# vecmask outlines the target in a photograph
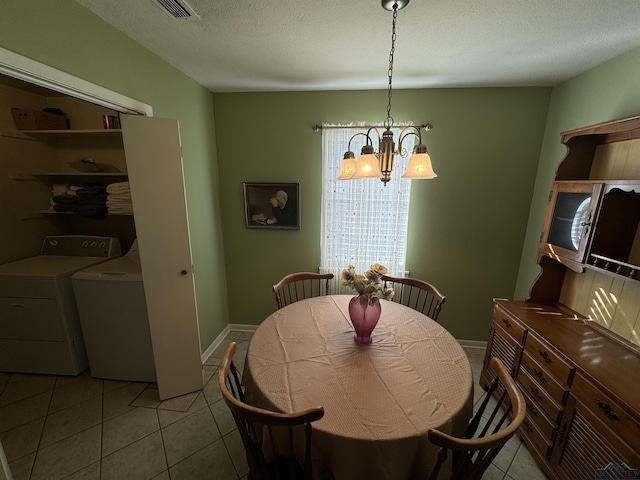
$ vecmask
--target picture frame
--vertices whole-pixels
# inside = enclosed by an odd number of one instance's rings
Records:
[[[243,182],[245,218],[245,224],[247,228],[300,230],[300,206],[299,183],[255,183]]]

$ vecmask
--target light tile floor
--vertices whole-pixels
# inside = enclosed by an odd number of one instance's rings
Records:
[[[91,378],[88,372],[75,377],[0,373],[0,440],[4,448],[14,480],[105,480],[142,479],[165,480],[199,479],[244,480],[248,471],[241,440],[226,406],[221,399],[215,374],[227,343],[226,342],[204,363],[203,372],[205,386],[203,390],[165,401],[159,401],[156,384],[110,381]],[[490,480],[545,480],[545,476],[534,462],[523,443],[515,436],[503,449],[482,478]],[[232,331],[226,339],[238,342],[237,360],[243,359],[251,337],[250,333]],[[477,385],[485,350],[466,348]],[[242,372],[243,360],[236,361]],[[482,392],[476,387],[478,399]]]

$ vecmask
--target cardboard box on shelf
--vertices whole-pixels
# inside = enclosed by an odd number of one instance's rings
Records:
[[[37,110],[17,108],[12,108],[11,111],[16,127],[20,130],[65,130],[69,128],[66,115],[61,115]]]

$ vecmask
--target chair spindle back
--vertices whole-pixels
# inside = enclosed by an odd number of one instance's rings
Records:
[[[310,272],[299,272],[288,274],[272,287],[275,297],[278,309],[295,302],[308,298],[329,294],[329,280],[335,276],[331,273],[323,274],[318,274]]]
[[[393,277],[385,275],[381,277],[383,288],[394,287],[394,294],[393,301],[407,306],[428,316],[436,322],[446,298],[436,287],[429,283],[421,280],[407,277]]]
[[[316,407],[300,412],[289,414],[280,413],[255,407],[246,403],[239,374],[233,362],[236,346],[236,342],[231,342],[227,347],[218,372],[218,382],[224,400],[231,412],[243,442],[250,471],[249,479],[294,479],[302,477],[306,480],[311,480],[312,475],[311,454],[311,446],[312,422],[321,419],[324,415],[324,408]],[[295,459],[301,454],[293,449],[299,442],[299,429],[303,429],[304,447],[302,466]]]

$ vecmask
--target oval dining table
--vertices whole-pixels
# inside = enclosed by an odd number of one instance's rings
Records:
[[[466,354],[455,338],[442,326],[425,315],[398,303],[383,301],[380,319],[372,334],[373,342],[367,345],[356,343],[348,312],[349,295],[329,295],[298,301],[278,310],[263,321],[254,334],[247,350],[243,379],[247,401],[252,405],[289,414],[317,406],[325,407],[324,417],[313,423],[312,454],[315,478],[325,468],[330,470],[336,480],[369,479],[392,480],[427,479],[439,450],[427,440],[427,430],[434,429],[459,436],[463,435],[472,412],[473,394],[472,371]]]

